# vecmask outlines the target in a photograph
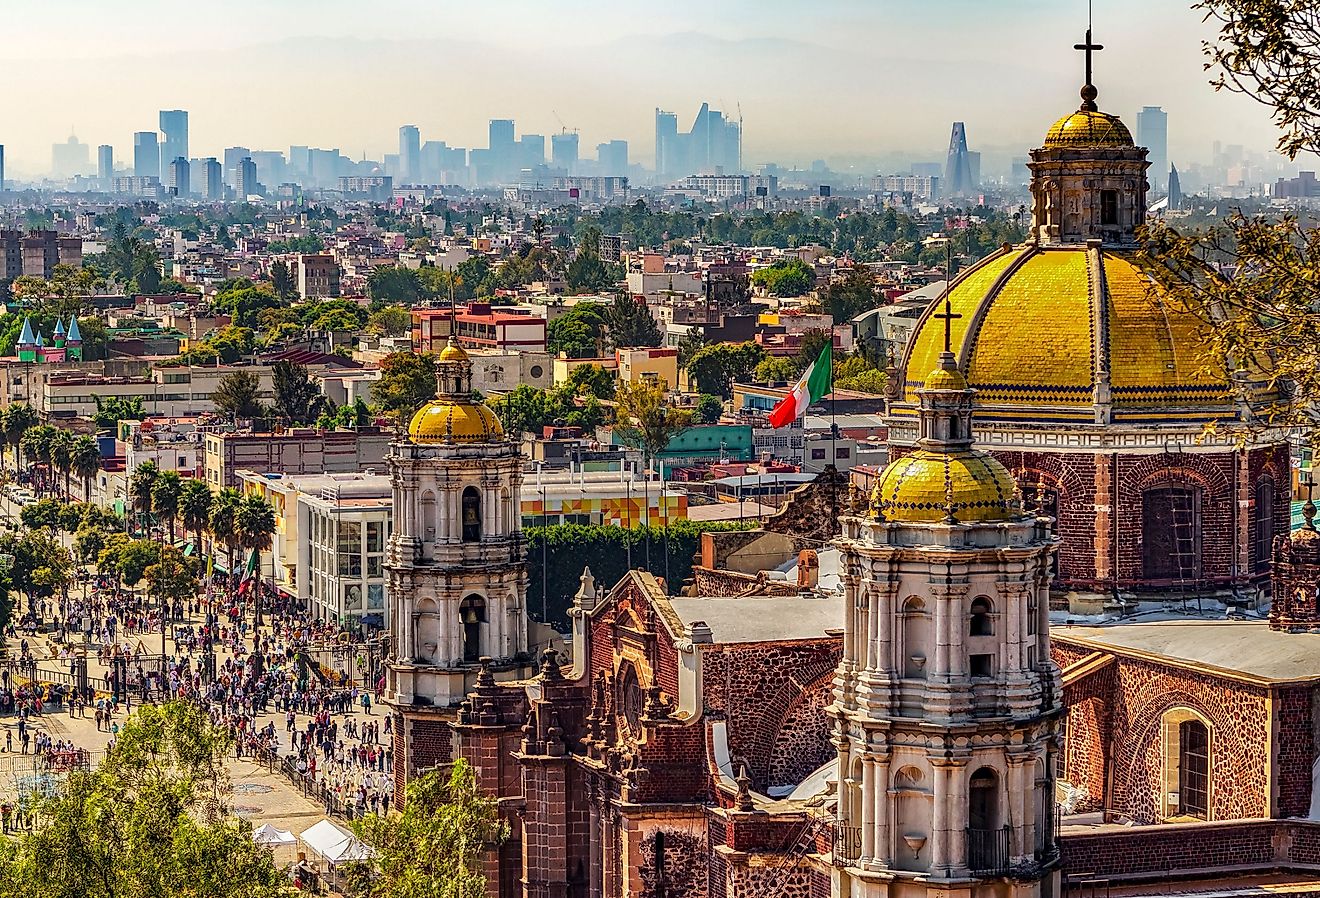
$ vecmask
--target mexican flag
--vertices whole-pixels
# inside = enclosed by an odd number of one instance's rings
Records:
[[[819,400],[829,392],[832,378],[832,341],[823,347],[819,356],[804,372],[785,398],[773,409],[769,416],[769,422],[775,428],[786,426],[803,416],[807,408],[813,403]]]
[[[257,568],[258,564],[258,557],[257,552],[254,548],[249,554],[244,574],[238,590],[240,595],[245,595],[255,585],[258,574]]]

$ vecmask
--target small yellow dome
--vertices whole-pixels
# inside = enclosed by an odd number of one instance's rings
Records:
[[[955,368],[951,369],[941,367],[932,372],[926,379],[924,386],[926,390],[966,390],[968,386],[966,381],[960,370]]]
[[[1129,130],[1117,116],[1102,112],[1081,110],[1060,118],[1048,131],[1044,143],[1044,147],[1134,147],[1134,142]]]
[[[1017,518],[1021,513],[1012,476],[1002,464],[989,454],[973,450],[942,452],[920,449],[889,464],[881,473],[871,497],[872,514],[878,520],[886,522],[933,523],[944,521],[950,510],[958,523],[1005,521]]]
[[[461,362],[470,360],[468,354],[455,342],[451,339],[440,353],[438,358],[440,362]]]
[[[503,439],[504,431],[496,415],[488,407],[476,403],[437,399],[420,409],[412,418],[408,430],[411,441],[415,443],[484,442]]]

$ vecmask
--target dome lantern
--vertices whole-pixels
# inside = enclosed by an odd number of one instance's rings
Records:
[[[472,397],[472,361],[451,335],[447,344],[439,355],[437,363],[437,397],[415,413],[409,423],[408,432],[410,441],[417,444],[490,442],[505,440],[505,434],[498,417],[485,405],[474,401]]]

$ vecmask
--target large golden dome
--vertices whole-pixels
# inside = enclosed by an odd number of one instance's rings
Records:
[[[1058,120],[1048,131],[1043,146],[1055,148],[1078,147],[1134,147],[1134,142],[1129,130],[1117,116],[1097,111],[1081,110],[1071,113]]]
[[[1051,421],[1070,420],[1094,422],[1097,401],[1108,404],[1114,420],[1189,418],[1207,420],[1235,413],[1225,368],[1207,363],[1204,325],[1197,317],[1149,294],[1150,283],[1126,252],[1072,245],[1048,246],[1027,245],[1000,251],[969,269],[955,281],[949,298],[953,313],[961,315],[950,323],[953,348],[969,385],[976,390],[977,420]],[[936,369],[944,341],[944,320],[932,316],[944,303],[929,307],[911,337],[904,363],[904,400],[914,406],[929,373]],[[1255,384],[1253,399],[1269,400],[1264,384]],[[897,414],[915,414],[915,408],[899,407]]]
[[[946,452],[919,449],[890,463],[881,473],[871,497],[872,514],[878,521],[930,523],[945,521],[950,515],[959,523],[1004,521],[1020,517],[1021,513],[1012,476],[1002,464],[989,454],[974,450]]]
[[[504,439],[504,431],[496,415],[487,407],[470,401],[466,402],[443,398],[432,401],[415,413],[409,425],[408,431],[411,441],[415,443],[484,442]]]

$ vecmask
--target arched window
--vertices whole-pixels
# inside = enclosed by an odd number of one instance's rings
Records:
[[[434,542],[436,535],[436,501],[434,493],[427,489],[421,496],[422,526],[422,532],[421,536],[424,542]]]
[[[460,619],[463,629],[463,662],[476,662],[482,657],[482,626],[486,621],[486,602],[480,595],[472,594],[464,598],[460,605]]]
[[[989,599],[985,597],[979,597],[972,602],[969,626],[969,636],[988,636],[993,635],[993,623],[992,618],[993,608]]]
[[[1271,560],[1274,534],[1274,482],[1268,477],[1263,477],[1256,483],[1255,494],[1255,538],[1254,567],[1258,572],[1267,568]]]
[[[481,540],[481,499],[479,491],[474,487],[469,486],[463,490],[461,502],[462,528],[462,541],[467,542],[476,542]]]
[[[988,831],[998,830],[999,825],[999,815],[998,806],[999,796],[998,775],[994,769],[989,767],[981,767],[973,773],[969,783],[969,825],[973,830]]]
[[[619,699],[619,707],[629,727],[635,735],[639,731],[643,702],[641,685],[635,667],[629,663],[624,666],[619,683],[620,692]]]
[[[1164,753],[1165,817],[1188,817],[1205,820],[1211,819],[1211,782],[1209,774],[1212,748],[1211,732],[1207,720],[1196,711],[1184,707],[1171,709],[1163,714],[1162,733]]]
[[[1201,535],[1201,490],[1193,486],[1158,486],[1142,493],[1142,540],[1143,578],[1147,580],[1185,581],[1198,579],[1200,575]]]

